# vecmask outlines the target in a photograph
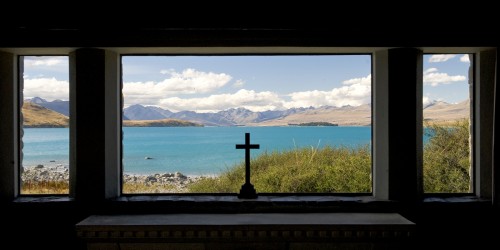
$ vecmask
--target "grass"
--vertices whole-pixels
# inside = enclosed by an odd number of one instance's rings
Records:
[[[141,183],[124,182],[122,192],[126,194],[151,193],[174,193],[178,192],[175,185],[169,184],[152,183],[148,185]]]
[[[251,161],[252,173],[252,182],[259,193],[271,192],[296,193],[312,193],[316,192],[327,193],[352,192],[371,192],[371,154],[369,146],[365,145],[357,148],[339,147],[334,148],[328,146],[320,149],[312,147],[278,152],[266,152]],[[217,177],[202,179],[188,186],[189,192],[202,193],[238,193],[244,180],[244,162],[232,167]]]
[[[69,194],[69,182],[67,181],[43,181],[39,182],[29,181],[23,181],[21,187],[21,194]]]

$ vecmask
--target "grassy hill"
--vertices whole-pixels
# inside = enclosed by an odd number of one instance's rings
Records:
[[[24,102],[22,109],[23,117],[23,126],[28,128],[32,127],[47,128],[54,128],[69,127],[69,119],[68,117],[54,111],[33,103],[29,102]]]
[[[202,127],[203,125],[196,123],[182,120],[174,119],[163,119],[159,120],[124,120],[123,122],[123,126],[126,127]]]

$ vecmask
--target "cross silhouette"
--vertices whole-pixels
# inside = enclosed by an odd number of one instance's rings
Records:
[[[259,149],[261,145],[257,144],[250,144],[250,133],[245,133],[245,144],[238,144],[236,145],[236,149],[245,149],[245,183],[242,187],[238,196],[238,198],[245,199],[256,199],[257,195],[256,191],[254,187],[250,182],[250,149]]]

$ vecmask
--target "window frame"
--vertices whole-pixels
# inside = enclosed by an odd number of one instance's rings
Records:
[[[127,55],[131,54],[138,55],[184,53],[198,53],[203,54],[218,53],[222,50],[227,52],[264,53],[269,51],[295,53],[297,49],[301,51],[306,50],[312,53],[324,53],[328,51],[335,53],[372,53],[372,67],[377,69],[372,71],[372,104],[377,106],[377,97],[383,96],[377,88],[384,89],[384,77],[376,77],[384,74],[383,71],[387,71],[387,63],[383,57],[391,47],[309,47],[305,46],[297,47],[233,47],[229,46],[223,47],[171,47],[109,47],[101,50],[119,55]],[[70,86],[72,78],[71,70],[74,66],[75,60],[71,58],[72,53],[80,48],[76,47],[54,47],[38,48],[0,48],[0,74],[6,74],[7,78],[1,79],[2,83],[18,88],[18,61],[8,57],[22,55],[57,55],[70,56]],[[474,72],[479,72],[483,69],[490,74],[495,74],[496,47],[453,47],[421,47],[422,53],[437,53],[474,54]],[[0,165],[0,180],[7,185],[0,186],[0,196],[23,202],[33,202],[32,197],[19,197],[19,185],[15,183],[19,176],[19,158],[20,152],[12,151],[15,156],[12,160],[14,168],[9,168],[10,164]],[[387,196],[387,188],[388,177],[385,172],[389,171],[386,166],[378,164],[374,158],[378,153],[374,152],[372,156],[372,187],[372,195],[366,198],[372,198],[378,201],[390,201]],[[466,194],[468,202],[482,202],[491,199],[491,194],[481,191],[486,188],[490,193],[494,188],[489,175],[489,181],[482,176],[492,170],[492,165],[475,167],[475,188],[480,186],[474,194]],[[5,87],[0,85],[0,90],[6,89],[7,93],[0,92],[0,96],[7,97],[7,107],[0,108],[1,114],[10,114],[8,110],[14,110],[14,117],[8,118],[14,125],[19,118],[18,96],[12,95],[9,91],[10,86]],[[14,127],[0,127],[0,132],[9,136],[9,138],[0,140],[4,148],[14,145],[14,149],[19,148],[19,131]],[[377,145],[377,140],[374,136],[378,132],[375,131],[377,111],[372,106],[372,151]],[[128,201],[141,200],[140,197],[128,199],[120,193],[116,194],[112,193],[106,195],[106,199],[119,201],[124,199]],[[421,192],[419,201],[426,202],[435,202],[431,197],[439,197],[438,193],[427,196]],[[74,199],[75,194],[72,190],[76,184],[71,181],[76,176],[70,176],[70,195],[66,200],[70,201]],[[307,200],[324,200],[338,195],[329,193],[327,197],[320,196],[307,198]],[[476,123],[474,122],[476,134],[482,127],[477,122],[481,120],[474,111]],[[475,84],[476,88],[482,80],[482,76],[475,74]],[[39,198],[39,202],[50,202],[46,195]],[[484,59],[483,54],[493,55],[493,61]],[[456,194],[445,194],[446,198],[462,197]],[[480,145],[476,142],[476,146],[483,146],[488,150],[492,149],[490,145]],[[160,199],[159,195],[148,196],[152,200]],[[183,197],[172,196],[171,202]],[[379,134],[379,141],[384,140],[385,135]],[[206,194],[200,201],[211,199]],[[0,150],[0,153],[12,153],[8,150]],[[116,192],[121,191],[121,183],[116,188]],[[482,94],[478,91],[474,96],[479,98]],[[460,202],[462,200],[447,200],[446,202]],[[481,159],[482,155],[475,155],[476,160]],[[105,187],[105,189],[115,190],[115,187]],[[16,70],[15,74],[11,75],[10,70]],[[380,162],[384,163],[388,160],[383,158]],[[476,105],[475,110],[480,109],[480,105]],[[15,79],[15,82],[9,82],[9,79]],[[472,151],[476,154],[477,147]],[[70,87],[70,97],[73,92]],[[110,178],[116,178],[107,176],[106,181]],[[71,135],[77,131],[70,131]],[[121,177],[116,176],[118,182]],[[83,189],[84,194],[89,192]],[[121,72],[121,66],[117,70]],[[494,106],[494,102],[488,105]],[[187,196],[185,193],[180,196]],[[374,91],[378,91],[377,96]]]
[[[373,132],[374,114],[372,105],[374,96],[373,63],[373,53],[311,53],[305,52],[293,53],[264,53],[210,53],[206,54],[196,53],[189,53],[153,54],[120,54],[120,64],[123,65],[123,57],[142,56],[146,57],[151,56],[180,57],[183,56],[218,56],[222,57],[241,56],[325,56],[352,56],[361,55],[370,56],[371,92],[370,90],[371,105],[370,141],[371,163],[370,174],[371,192],[358,192],[348,193],[344,192],[334,193],[326,193],[322,192],[314,193],[285,193],[281,192],[271,193],[262,193],[257,190],[258,196],[332,196],[332,195],[341,197],[354,196],[352,197],[373,196],[374,192],[374,183],[373,179],[374,167],[374,162],[373,151],[374,153]],[[123,129],[123,110],[122,110],[120,119],[121,131],[121,147],[120,182],[120,194],[125,197],[157,195],[160,196],[236,196],[238,193],[123,193],[123,186],[124,182],[123,178],[124,168],[123,160],[124,156],[123,143],[124,136]],[[121,67],[120,75],[120,79],[122,87],[121,92],[121,108],[124,104],[123,85],[123,67]],[[242,179],[242,185],[244,182]]]
[[[28,56],[44,57],[45,56],[59,56],[70,57],[66,54],[24,54],[17,55],[18,65],[18,76],[17,93],[17,97],[19,101],[17,109],[17,119],[19,126],[18,130],[17,139],[18,150],[19,154],[17,156],[19,164],[17,166],[18,170],[17,183],[18,197],[44,197],[48,196],[61,197],[69,197],[70,188],[71,182],[71,178],[68,180],[69,184],[68,193],[62,194],[53,193],[39,194],[24,194],[21,192],[22,188],[21,169],[23,166],[23,151],[24,141],[23,143],[24,132],[20,132],[25,130],[23,123],[22,107],[24,104],[24,58]],[[69,125],[68,128],[68,150],[70,147],[71,133]],[[70,92],[68,93],[69,101],[71,106]],[[71,112],[68,118],[71,121]],[[68,155],[68,160],[71,158],[70,153]],[[69,75],[69,66],[68,68],[68,77]]]
[[[422,191],[422,195],[426,198],[435,197],[460,197],[475,196],[476,194],[475,178],[476,174],[476,164],[475,157],[476,159],[475,140],[476,136],[475,132],[476,124],[476,104],[476,89],[475,85],[477,80],[475,76],[476,74],[475,68],[476,66],[475,57],[476,59],[476,53],[423,53],[423,56],[429,55],[448,54],[456,55],[463,54],[470,55],[472,56],[472,60],[469,67],[468,77],[468,84],[472,81],[472,86],[469,86],[469,95],[470,105],[469,118],[470,126],[469,130],[470,142],[469,149],[470,147],[470,167],[469,180],[470,192],[449,193],[437,192],[435,193]],[[420,167],[422,172],[422,188],[424,184],[423,169],[424,161],[422,158],[422,166]],[[421,129],[425,129],[424,125]],[[471,96],[473,97],[471,101]],[[422,151],[423,153],[423,146]]]

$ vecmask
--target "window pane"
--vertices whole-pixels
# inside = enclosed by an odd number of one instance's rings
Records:
[[[470,130],[471,106],[470,98],[472,86],[469,72],[473,55],[463,54],[435,54],[424,56],[424,85],[423,94],[424,136],[423,140],[424,150],[423,154],[424,192],[431,193],[468,193],[472,191],[470,178],[471,168],[471,134]]]
[[[68,56],[26,56],[21,58],[24,65],[22,94],[24,102],[22,108],[22,143],[21,190],[21,194],[68,194],[69,178],[69,80]]]
[[[367,55],[299,55],[275,56],[126,56],[122,57],[124,106],[123,115],[123,193],[238,193],[244,181],[245,150],[236,150],[234,145],[245,143],[245,133],[251,133],[251,143],[260,144],[260,149],[251,149],[251,181],[258,193],[308,193],[371,192],[371,57]]]

